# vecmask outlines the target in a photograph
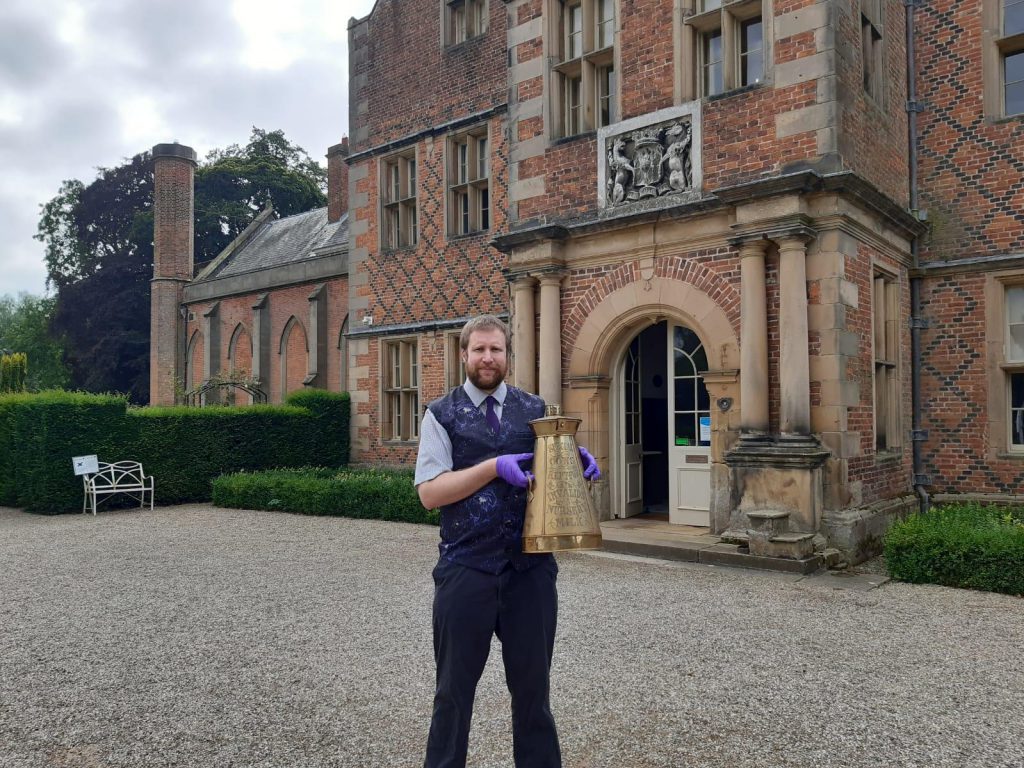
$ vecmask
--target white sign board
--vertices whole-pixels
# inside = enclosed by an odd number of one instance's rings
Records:
[[[711,421],[710,417],[699,417],[699,439],[700,443],[710,443],[711,439]]]
[[[72,457],[75,476],[76,475],[93,474],[98,472],[98,459],[97,455],[90,455],[86,456]]]

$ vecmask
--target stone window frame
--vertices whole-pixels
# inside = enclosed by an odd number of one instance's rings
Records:
[[[550,139],[580,137],[619,120],[621,92],[618,75],[620,68],[618,40],[621,13],[619,0],[547,0],[545,6],[546,16],[545,53],[548,97],[546,107],[549,119],[545,121]],[[578,51],[568,24],[572,8],[578,8],[580,14],[579,45]],[[570,110],[574,101],[578,104],[575,116]],[[612,10],[612,17],[599,15],[608,9]],[[603,114],[602,103],[607,104],[607,113]]]
[[[755,87],[771,81],[774,33],[774,13],[773,0],[677,0],[676,15],[680,22],[675,24],[676,69],[676,103],[725,95],[742,88]],[[762,71],[760,80],[752,83],[742,83],[742,32],[745,24],[760,17]],[[704,78],[705,65],[704,42],[707,35],[720,30],[722,43],[722,91],[713,94],[709,93]]]
[[[1009,119],[1024,116],[1024,112],[1007,113],[1005,95],[1005,64],[1008,57],[1019,54],[1024,54],[1024,29],[1016,33],[1004,34],[1003,11],[1005,0],[983,0],[982,7],[983,77],[983,100],[985,117],[991,120]]]
[[[862,89],[878,105],[885,105],[885,36],[884,13],[886,0],[860,0],[860,15],[862,74]]]
[[[417,337],[395,337],[382,340],[380,347],[381,408],[380,412],[381,438],[384,443],[409,442],[418,442],[420,418],[419,408],[421,379],[420,374],[419,341]]]
[[[418,160],[416,148],[412,147],[381,158],[379,162],[379,209],[380,215],[379,236],[382,252],[416,247],[419,241],[418,222]]]
[[[1008,360],[1007,341],[1008,337],[1007,292],[1009,288],[1024,288],[1024,271],[1015,270],[990,274],[986,279],[985,289],[986,295],[986,346],[988,353],[988,404],[989,449],[992,458],[1024,458],[1024,444],[1014,445],[1012,438],[1011,382],[1014,375],[1024,375],[1024,360]]]
[[[872,361],[873,423],[875,453],[897,452],[903,448],[901,397],[902,393],[901,348],[901,281],[897,272],[876,261],[872,266],[871,315],[872,334],[871,339]]]
[[[489,6],[488,0],[440,0],[441,40],[442,47],[451,47],[484,35],[488,32]]]
[[[445,392],[449,391],[463,384],[466,379],[464,362],[462,361],[460,341],[461,335],[461,330],[445,332],[444,337],[445,361]]]
[[[493,203],[490,179],[492,167],[491,156],[491,141],[489,127],[486,123],[450,135],[446,142],[446,171],[447,231],[449,239],[489,231],[493,223]],[[466,174],[461,174],[460,147],[466,147]],[[485,142],[484,166],[480,164],[480,139]]]

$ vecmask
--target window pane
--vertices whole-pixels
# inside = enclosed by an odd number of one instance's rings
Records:
[[[458,164],[457,165],[457,175],[458,183],[464,183],[467,181],[468,169],[468,144],[464,143],[459,143],[457,147]]]
[[[489,229],[489,192],[488,188],[484,188],[479,191],[480,209],[480,225],[481,229]]]
[[[675,347],[683,350],[688,354],[692,355],[698,352],[701,347],[700,339],[694,331],[688,328],[677,326],[675,330],[675,336],[674,343]]]
[[[702,377],[697,379],[697,408],[700,410],[706,410],[710,408],[710,397]]]
[[[717,9],[721,7],[721,0],[703,0],[701,4],[701,11],[707,11]]]
[[[408,191],[407,195],[410,197],[414,197],[416,193],[416,164],[414,159],[410,159],[408,162]]]
[[[1024,361],[1024,286],[1013,286],[1006,289],[1006,308],[1008,332],[1006,355],[1009,361]]]
[[[608,125],[612,122],[612,96],[615,86],[615,75],[613,67],[606,67],[600,69],[598,73],[598,103],[599,108],[598,112],[599,120],[598,127],[602,127]]]
[[[745,22],[741,28],[741,85],[748,85],[761,82],[763,75],[763,63],[762,22],[758,19]]]
[[[715,95],[723,92],[722,41],[721,31],[717,31],[704,37],[704,86],[706,95]]]
[[[1004,57],[1005,108],[1005,113],[1009,115],[1024,113],[1024,51]]]
[[[1024,0],[1003,0],[1003,36],[1007,36],[1019,33],[1024,31]]]
[[[478,166],[477,173],[477,178],[486,178],[488,174],[488,164],[487,141],[487,137],[482,137],[477,139],[477,162]]]
[[[582,55],[583,47],[583,17],[581,5],[575,5],[567,8],[566,14],[567,16],[566,26],[567,36],[567,43],[566,60],[574,59]]]
[[[676,414],[675,419],[675,437],[674,444],[678,446],[689,446],[697,444],[696,416],[691,413],[686,414]]]
[[[614,0],[598,0],[598,17],[597,40],[597,48],[604,48],[613,44],[614,36]]]
[[[1012,446],[1024,446],[1024,373],[1015,373],[1010,375],[1011,395],[1011,420]]]
[[[696,409],[696,387],[694,378],[679,378],[675,380],[675,411],[692,411]]]

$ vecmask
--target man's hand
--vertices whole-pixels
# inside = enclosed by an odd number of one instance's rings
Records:
[[[497,475],[506,482],[518,488],[527,488],[533,477],[531,473],[525,472],[520,468],[519,463],[533,459],[533,453],[521,453],[519,454],[506,454],[497,457],[496,464]]]
[[[579,453],[583,468],[583,477],[587,480],[597,480],[602,476],[596,461],[586,448],[579,446]]]

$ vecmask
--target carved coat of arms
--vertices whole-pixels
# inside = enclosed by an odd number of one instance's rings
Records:
[[[690,122],[680,120],[669,124],[643,128],[611,138],[607,163],[608,171],[606,197],[607,205],[617,205],[692,190],[692,135]]]

